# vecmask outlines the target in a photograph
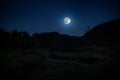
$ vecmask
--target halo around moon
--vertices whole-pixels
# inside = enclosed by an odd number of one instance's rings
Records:
[[[64,18],[64,23],[66,24],[70,24],[71,20],[69,17],[65,17],[67,18]]]

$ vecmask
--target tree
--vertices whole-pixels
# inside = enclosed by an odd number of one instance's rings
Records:
[[[1,38],[5,36],[5,32],[4,29],[1,28],[0,31],[0,36]]]
[[[34,38],[39,38],[39,33],[35,33],[31,36]]]
[[[90,26],[88,25],[86,29],[86,33],[90,31]]]
[[[27,32],[23,31],[24,32],[20,32],[20,37],[25,38],[29,38],[30,36]]]
[[[12,35],[15,39],[16,38],[20,37],[20,35],[18,31],[16,30],[12,30]]]

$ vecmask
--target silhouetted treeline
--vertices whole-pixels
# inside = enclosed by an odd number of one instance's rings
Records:
[[[78,45],[80,38],[66,35],[59,34],[58,32],[44,33],[35,33],[31,36],[26,32],[25,31],[21,32],[16,31],[18,30],[14,30],[11,32],[6,32],[5,30],[1,29],[0,30],[0,47],[3,48],[42,48],[40,47],[44,48],[48,47],[46,48],[57,48],[70,47],[74,47],[78,46]]]
[[[11,31],[13,32],[7,32],[2,29],[0,29],[0,47],[3,48],[20,48],[29,47],[32,45],[28,43],[32,43],[31,42],[30,39],[31,41],[29,34],[26,32],[19,32],[16,30]]]
[[[19,32],[16,30],[11,31],[13,32],[7,32],[3,29],[0,29],[0,47],[3,48],[49,48],[54,49],[54,50],[59,48],[60,49],[73,49],[73,47],[90,46],[98,45],[101,46],[101,45],[104,46],[116,46],[114,45],[120,46],[120,37],[119,39],[120,33],[120,19],[116,19],[118,20],[115,20],[101,24],[95,27],[91,30],[85,33],[85,35],[81,37],[70,36],[63,34],[59,34],[58,32],[42,33],[35,33],[31,36],[26,32],[25,31]]]

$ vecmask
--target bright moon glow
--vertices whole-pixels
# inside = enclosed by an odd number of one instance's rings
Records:
[[[66,24],[70,24],[71,20],[69,17],[65,17],[67,18],[64,18],[64,23]]]

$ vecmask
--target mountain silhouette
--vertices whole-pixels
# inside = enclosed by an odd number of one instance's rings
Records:
[[[86,35],[82,36],[82,39],[91,44],[107,45],[119,45],[120,41],[120,37],[119,39],[120,33],[120,19],[115,19],[117,20],[114,20],[100,24],[93,28],[93,29],[86,33],[84,34]]]

